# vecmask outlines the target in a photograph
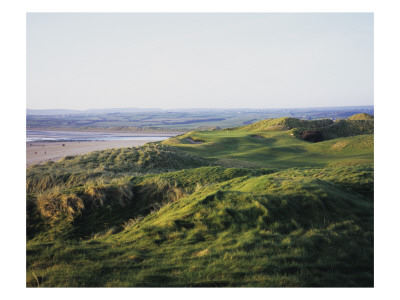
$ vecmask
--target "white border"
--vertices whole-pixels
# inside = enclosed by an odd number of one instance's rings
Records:
[[[74,0],[65,1],[3,0],[0,9],[0,25],[2,45],[0,50],[2,111],[1,126],[3,133],[1,156],[1,178],[3,193],[2,243],[1,256],[4,262],[1,273],[2,294],[14,298],[21,296],[27,299],[68,298],[72,296],[111,298],[121,293],[129,297],[162,297],[202,299],[206,296],[242,298],[252,296],[317,299],[358,298],[377,298],[386,295],[398,295],[397,284],[399,264],[397,258],[398,250],[397,224],[400,196],[395,188],[398,183],[399,156],[398,151],[398,101],[400,100],[398,88],[399,57],[400,49],[397,29],[400,28],[398,11],[394,5],[395,1],[315,1],[280,0],[272,3],[264,1],[233,1],[204,0],[197,3],[186,1],[152,1],[140,2],[115,0],[111,1],[100,0],[96,1]],[[371,289],[200,289],[192,290],[180,289],[25,289],[25,158],[25,12],[375,12],[375,93],[376,147],[375,156],[376,160],[375,237],[375,288]]]

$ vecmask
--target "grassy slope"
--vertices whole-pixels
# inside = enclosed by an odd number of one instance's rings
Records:
[[[360,114],[356,114],[349,117],[348,120],[374,120],[374,116],[366,113],[358,113]]]
[[[205,131],[191,132],[187,134],[164,141],[163,144],[169,144],[179,148],[191,154],[210,159],[221,160],[228,166],[236,167],[236,160],[250,162],[248,166],[272,168],[279,168],[304,167],[308,166],[315,167],[319,167],[324,166],[329,163],[358,160],[371,162],[373,158],[373,134],[336,139],[313,144],[296,138],[291,130],[281,131],[248,131],[247,129],[240,128],[233,130]],[[186,140],[189,138],[205,141],[200,144],[191,144]],[[344,147],[334,146],[338,143],[342,143]],[[356,147],[362,143],[362,147]]]
[[[373,286],[373,134],[338,138],[314,144],[302,141],[292,136],[293,130],[273,131],[258,127],[191,133],[163,142],[175,147],[159,145],[121,150],[108,150],[27,169],[28,206],[27,279],[27,286]],[[236,166],[241,168],[226,168],[219,166],[200,167],[209,165]]]
[[[158,173],[210,165],[210,162],[198,157],[191,155],[185,153],[176,148],[162,145],[154,145],[150,143],[142,147],[110,149],[102,151],[95,151],[84,155],[74,156],[68,156],[59,162],[48,162],[43,165],[36,165],[27,169],[27,179],[26,184],[28,193],[42,191],[59,185],[69,187],[81,184],[90,181],[102,180],[102,181],[131,174]]]

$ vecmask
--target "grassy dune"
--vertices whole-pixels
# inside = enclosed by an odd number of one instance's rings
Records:
[[[374,116],[366,113],[358,113],[360,114],[356,114],[349,117],[348,120],[374,120]]]
[[[243,127],[214,131],[191,132],[162,142],[141,147],[101,151],[27,169],[27,286],[35,287],[68,286],[328,286],[373,286],[373,134],[346,136],[317,143],[304,142],[295,135],[299,127],[270,129],[282,121],[264,121],[263,126]],[[315,128],[326,128],[337,123],[323,121],[312,123]],[[310,127],[308,123],[289,120],[292,125]]]
[[[345,137],[332,140],[328,140],[318,143],[310,143],[302,140],[296,137],[295,130],[288,130],[268,131],[269,124],[264,132],[258,126],[253,130],[249,130],[248,126],[236,129],[215,131],[202,131],[192,132],[170,139],[163,141],[163,144],[172,145],[194,155],[202,157],[210,160],[233,160],[246,161],[252,163],[255,167],[278,168],[305,167],[309,166],[316,167],[321,167],[331,163],[356,160],[372,162],[373,158],[373,151],[374,147],[372,134],[364,135],[351,135],[347,132],[341,135]],[[334,132],[331,136],[339,130],[329,128],[339,123],[335,123],[321,128],[327,132]],[[203,141],[201,143],[195,144],[188,142],[188,139]],[[343,143],[344,147],[332,146],[338,142]],[[360,143],[362,140],[362,147]]]

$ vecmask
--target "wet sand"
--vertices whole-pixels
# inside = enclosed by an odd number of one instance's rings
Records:
[[[26,142],[26,166],[43,163],[47,161],[57,161],[68,155],[76,155],[88,153],[94,151],[103,150],[113,148],[141,146],[148,142],[154,142],[154,140],[115,140],[111,141],[101,141],[79,142]]]

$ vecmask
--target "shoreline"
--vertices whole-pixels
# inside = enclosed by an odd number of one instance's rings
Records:
[[[26,142],[26,167],[38,164],[42,164],[49,161],[53,161],[55,162],[60,160],[66,156],[73,155],[80,155],[92,152],[115,148],[132,147],[136,147],[141,146],[149,142],[156,142],[151,140],[116,140],[112,141],[97,141],[75,142]]]
[[[145,139],[155,136],[168,138],[178,135],[177,133],[153,132],[155,133],[134,132],[130,132],[129,136],[136,137],[143,137],[143,139],[127,140],[122,139],[108,140],[104,140],[60,141],[26,141],[26,167],[51,161],[57,162],[66,156],[73,155],[80,155],[92,152],[115,148],[132,147],[138,147],[150,142],[158,142],[153,139]],[[111,132],[97,131],[100,133],[112,136],[127,136],[127,132],[117,132],[113,133]],[[39,131],[55,132],[53,130],[42,130]],[[35,131],[35,129],[28,128],[27,130]],[[62,133],[62,130],[59,130],[58,133]],[[85,131],[79,131],[79,133],[83,133]],[[66,132],[71,133],[71,130]]]
[[[124,128],[120,130],[100,128],[63,128],[41,127],[26,127],[26,131],[43,131],[64,132],[69,133],[74,132],[85,133],[93,133],[116,134],[127,134],[150,135],[175,135],[182,134],[188,132],[188,130],[170,129],[161,130],[159,129],[150,129],[138,130],[135,128],[131,130]]]
[[[123,136],[140,137],[144,136],[145,137],[157,136],[166,137],[172,137],[183,133],[173,132],[155,132],[157,131],[151,132],[129,131],[104,131],[98,130],[94,131],[88,130],[67,130],[63,129],[57,130],[50,129],[30,128],[26,128],[26,134],[28,137],[28,133],[38,132],[66,134],[72,134],[76,133],[77,135],[92,134],[100,134],[106,136]]]

